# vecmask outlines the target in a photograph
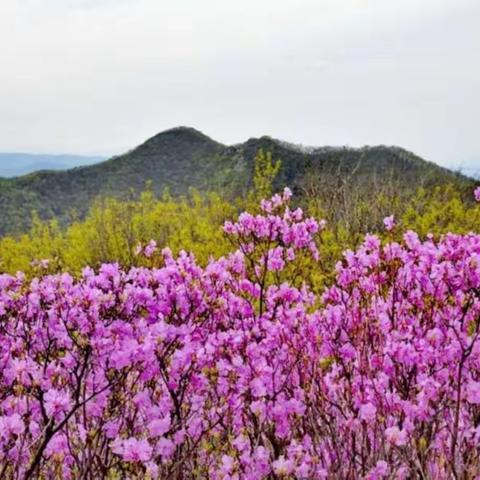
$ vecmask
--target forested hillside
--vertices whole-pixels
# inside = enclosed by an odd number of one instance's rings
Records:
[[[472,187],[469,179],[424,160],[409,152],[397,147],[376,146],[357,149],[342,147],[304,148],[267,137],[255,138],[238,145],[224,146],[192,128],[178,127],[158,134],[130,152],[101,163],[65,171],[42,171],[12,179],[0,179],[0,235],[25,232],[31,225],[33,210],[43,220],[56,218],[63,226],[85,216],[95,199],[99,197],[130,198],[133,192],[138,193],[145,189],[148,181],[155,196],[168,189],[173,196],[185,194],[192,188],[202,192],[215,191],[230,199],[246,194],[252,187],[255,158],[259,151],[271,154],[273,159],[281,159],[281,167],[274,181],[274,190],[289,185],[299,198],[308,195],[323,196],[331,202],[331,206],[345,206],[344,188],[355,195],[359,192],[380,191],[411,193],[419,187],[455,183],[460,189]]]

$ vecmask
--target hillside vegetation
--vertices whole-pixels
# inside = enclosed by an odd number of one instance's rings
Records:
[[[400,148],[380,146],[357,149],[346,148],[303,148],[267,137],[252,139],[234,146],[224,146],[192,128],[179,127],[158,134],[130,152],[101,163],[65,171],[43,171],[11,179],[0,179],[0,235],[23,233],[31,227],[33,210],[41,220],[56,219],[62,226],[85,217],[90,208],[99,197],[110,197],[124,200],[145,189],[146,181],[150,182],[150,189],[155,196],[161,195],[167,189],[175,197],[187,194],[193,188],[203,193],[218,192],[230,200],[246,194],[253,186],[255,158],[259,151],[270,152],[274,159],[281,159],[281,166],[273,186],[276,191],[288,185],[298,197],[314,196],[328,202],[332,208],[346,208],[345,188],[349,190],[350,200],[355,201],[355,195],[365,195],[368,191],[409,194],[421,187],[453,183],[461,190],[471,188],[471,181],[467,178],[428,162]]]
[[[159,249],[154,240],[134,248],[144,267],[124,269],[116,262],[84,268],[80,275],[0,275],[0,478],[31,479],[231,480],[360,479],[367,480],[448,479],[477,480],[480,469],[479,427],[480,407],[480,237],[478,233],[419,236],[391,216],[385,218],[382,236],[367,234],[358,247],[339,256],[335,268],[326,265],[325,222],[306,215],[291,204],[290,189],[262,200],[256,208],[224,223],[222,240],[230,245],[223,256],[214,255],[204,266],[185,250],[174,256],[170,248]],[[446,210],[432,203],[433,215],[446,214],[460,230],[479,214],[480,204],[465,211],[453,195]],[[432,218],[427,206],[418,223],[426,227]],[[255,176],[257,191],[269,186],[269,179]],[[100,231],[98,235],[114,241],[123,237]],[[121,225],[142,226],[140,214],[134,222]],[[179,209],[174,218],[185,219],[186,212]],[[267,171],[274,175],[279,164],[271,164]],[[219,237],[206,234],[211,246]],[[473,194],[480,203],[480,186]],[[323,286],[323,273],[331,274]],[[149,195],[139,205],[148,206]]]
[[[250,190],[231,197],[222,193],[212,192],[207,193],[192,189],[185,195],[175,196],[165,192],[160,196],[154,192],[151,182],[140,194],[133,192],[123,198],[105,197],[94,200],[83,219],[76,219],[67,226],[57,219],[43,220],[35,214],[32,227],[22,235],[7,235],[0,239],[0,271],[14,273],[20,270],[30,275],[68,271],[78,276],[85,265],[96,267],[105,262],[117,262],[125,267],[150,265],[149,259],[136,255],[137,246],[146,246],[151,240],[160,248],[168,245],[176,255],[182,250],[192,252],[202,266],[213,256],[217,257],[226,253],[231,246],[222,230],[223,223],[235,217],[243,211],[257,212],[260,200],[271,195],[279,182],[278,178],[284,170],[283,162],[260,150],[255,157]],[[351,179],[341,177],[335,186],[311,179],[311,189],[305,189],[295,202],[309,215],[326,220],[327,226],[322,235],[322,257],[320,265],[316,265],[316,281],[320,286],[326,278],[332,275],[332,268],[344,250],[357,248],[366,232],[375,232],[385,237],[383,219],[392,213],[403,230],[414,229],[424,238],[429,232],[438,236],[448,232],[465,233],[475,230],[480,222],[480,210],[471,199],[465,199],[459,182],[425,187],[399,187],[395,179],[365,188],[354,175]]]
[[[38,202],[51,205],[15,228],[21,229],[0,239],[0,479],[62,478],[267,480],[314,479],[478,479],[480,456],[478,441],[480,410],[480,239],[480,190],[471,180],[435,166],[397,148],[306,149],[265,138],[226,148],[193,130],[176,129],[157,136],[129,154],[92,167],[57,173],[40,173],[5,182],[1,192],[26,213]],[[22,205],[22,193],[31,203]]]

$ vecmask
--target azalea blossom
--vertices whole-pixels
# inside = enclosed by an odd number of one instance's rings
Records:
[[[147,462],[151,457],[152,452],[152,448],[148,441],[144,439],[140,440],[133,438],[128,438],[123,443],[122,456],[125,461],[138,462]]]
[[[474,197],[477,202],[480,202],[480,186],[479,186],[475,188],[474,193]]]
[[[116,263],[84,268],[81,275],[42,275],[30,280],[23,274],[0,276],[0,469],[6,478],[62,478],[74,480],[80,471],[94,478],[175,478],[179,471],[186,480],[197,478],[248,480],[276,478],[326,478],[405,479],[423,475],[430,478],[462,478],[465,472],[480,472],[478,412],[480,396],[480,234],[424,236],[409,230],[392,242],[368,233],[355,250],[346,251],[321,287],[312,280],[318,273],[323,224],[292,205],[288,190],[262,202],[263,214],[242,213],[223,228],[232,244],[232,252],[201,265],[186,251],[175,256],[165,247],[158,256],[162,266],[125,269]],[[158,247],[150,242],[152,256]]]
[[[407,434],[404,429],[400,429],[396,426],[386,428],[385,433],[385,437],[390,444],[397,446],[401,446],[407,444]]]
[[[395,220],[394,215],[391,215],[384,218],[383,221],[385,228],[387,231],[391,231],[394,229],[395,225]]]

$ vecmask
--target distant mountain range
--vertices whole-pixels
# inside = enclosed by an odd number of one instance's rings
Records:
[[[299,194],[318,191],[326,185],[335,185],[348,179],[350,189],[360,185],[367,189],[393,181],[405,189],[415,189],[419,186],[455,182],[466,187],[473,181],[467,177],[426,161],[412,153],[398,147],[376,146],[357,149],[344,147],[306,147],[295,145],[268,137],[252,138],[243,143],[227,146],[215,141],[193,128],[178,127],[160,133],[129,152],[102,162],[63,171],[42,171],[10,179],[0,179],[0,234],[22,232],[29,227],[34,209],[43,219],[57,218],[64,224],[69,222],[73,211],[82,218],[96,196],[126,197],[130,192],[144,189],[147,181],[151,182],[151,187],[157,194],[168,188],[173,195],[184,195],[192,187],[204,192],[215,190],[230,196],[241,194],[251,188],[256,154],[260,149],[272,153],[273,159],[281,159],[282,167],[276,179],[275,189],[288,185]]]
[[[105,160],[105,157],[97,156],[61,155],[35,154],[19,153],[0,153],[0,177],[14,177],[24,175],[35,171],[44,170],[64,170],[71,169],[78,166],[89,165]]]

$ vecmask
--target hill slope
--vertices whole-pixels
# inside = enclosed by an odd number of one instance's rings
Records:
[[[0,177],[13,177],[23,175],[40,170],[64,170],[83,165],[90,165],[106,159],[104,157],[96,156],[66,155],[33,154],[21,153],[0,153]]]
[[[30,225],[31,212],[35,210],[44,219],[56,217],[67,224],[73,210],[82,217],[95,197],[101,195],[125,196],[133,189],[137,191],[143,189],[147,181],[151,180],[154,191],[160,194],[166,187],[175,195],[185,194],[192,187],[202,191],[222,189],[232,195],[246,191],[251,185],[256,154],[261,149],[272,152],[273,159],[282,159],[282,168],[276,180],[276,188],[288,185],[300,192],[309,191],[313,193],[323,185],[334,185],[347,179],[353,184],[367,187],[384,183],[392,179],[406,188],[415,188],[420,185],[453,182],[468,184],[469,179],[426,161],[400,148],[380,146],[359,149],[326,147],[318,148],[303,148],[267,137],[249,140],[244,143],[232,146],[226,146],[215,141],[196,130],[185,127],[178,127],[160,133],[128,153],[97,164],[64,171],[42,171],[11,179],[0,179],[0,234],[22,232]]]

